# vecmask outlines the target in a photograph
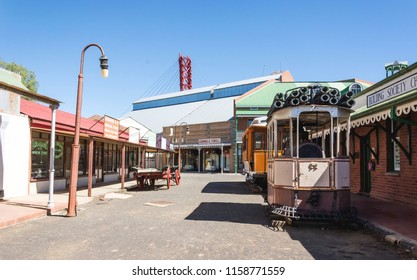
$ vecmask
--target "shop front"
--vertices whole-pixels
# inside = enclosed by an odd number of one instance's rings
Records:
[[[230,171],[230,158],[231,144],[219,143],[217,144],[197,144],[193,145],[189,144],[185,145],[181,145],[181,171],[207,172],[219,172],[221,173]],[[176,151],[179,146],[175,146]],[[179,162],[176,160],[175,165]]]
[[[78,177],[77,186],[90,188],[97,183],[119,182],[124,183],[125,179],[132,179],[134,168],[138,166],[149,167],[159,166],[162,153],[167,153],[166,149],[150,147],[139,141],[138,133],[133,133],[130,127],[125,129],[119,125],[119,120],[106,116],[99,119],[81,119]],[[50,109],[46,106],[25,100],[21,100],[21,114],[27,115],[30,121],[30,164],[29,193],[40,193],[49,192],[50,178],[54,178],[54,190],[65,190],[69,187],[70,175],[72,146],[74,141],[74,115],[58,110],[56,114],[56,131],[53,138],[51,131],[51,120],[48,116]],[[53,165],[54,177],[50,177],[50,165],[53,159]],[[55,152],[51,158],[51,151]],[[55,149],[50,149],[53,144]]]
[[[350,147],[351,165],[351,191],[365,195],[410,205],[417,206],[417,175],[416,171],[417,154],[416,150],[417,118],[417,64],[415,63],[377,83],[354,97],[356,105],[351,116],[351,143]]]

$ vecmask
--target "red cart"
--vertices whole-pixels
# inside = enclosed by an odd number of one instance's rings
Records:
[[[166,180],[166,185],[169,190],[171,183],[171,179],[178,187],[180,184],[180,172],[178,167],[167,166],[161,170],[154,168],[135,168],[134,177],[136,179],[139,190],[143,190],[145,188],[151,188],[156,189],[155,184],[155,180]]]

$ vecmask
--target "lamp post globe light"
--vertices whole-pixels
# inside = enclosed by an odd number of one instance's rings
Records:
[[[76,196],[78,176],[79,155],[79,151],[80,147],[79,145],[81,116],[82,98],[83,80],[83,76],[84,54],[87,49],[94,46],[100,49],[101,53],[101,57],[99,58],[102,75],[104,78],[108,78],[108,60],[104,53],[102,47],[97,44],[90,44],[83,48],[81,55],[80,70],[78,77],[77,100],[76,107],[75,130],[74,141],[72,147],[70,175],[69,195],[67,213],[67,217],[72,217],[77,215],[76,210]]]

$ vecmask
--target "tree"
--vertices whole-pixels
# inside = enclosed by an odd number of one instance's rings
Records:
[[[0,67],[1,67],[9,71],[11,71],[20,74],[22,78],[22,83],[27,87],[29,91],[36,93],[38,88],[38,83],[36,79],[36,76],[34,72],[29,70],[25,67],[14,62],[7,63],[0,58]]]

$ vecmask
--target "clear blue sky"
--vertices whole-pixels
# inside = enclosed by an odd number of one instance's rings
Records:
[[[84,89],[82,115],[87,117],[96,114],[119,117],[131,109],[131,103],[141,97],[176,62],[179,53],[190,56],[193,62],[194,88],[258,77],[279,70],[290,70],[296,81],[318,81],[356,78],[376,82],[385,77],[384,64],[395,60],[407,61],[411,64],[417,61],[417,23],[415,19],[417,10],[415,1],[329,1],[283,1],[275,0],[247,1],[217,0],[101,1],[41,1],[20,1],[0,0],[0,57],[7,62],[16,62],[35,72],[40,86],[38,92],[64,102],[59,109],[74,113],[81,51],[87,44],[96,43],[101,45],[109,59],[109,79],[101,79],[99,61],[100,53],[97,48],[91,48],[85,53],[84,74]]]

